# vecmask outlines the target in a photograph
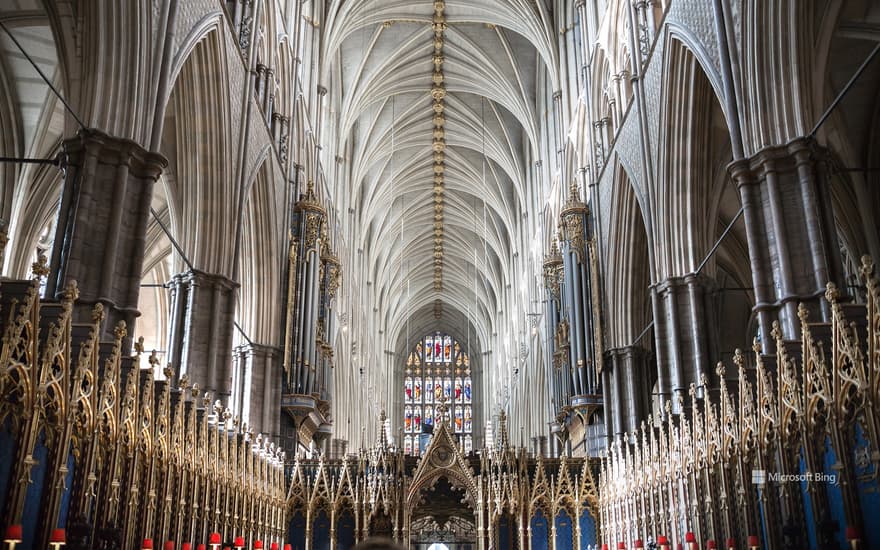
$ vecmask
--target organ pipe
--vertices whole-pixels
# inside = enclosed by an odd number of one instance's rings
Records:
[[[308,447],[314,434],[328,422],[331,373],[333,354],[329,341],[334,328],[332,303],[340,283],[341,275],[340,262],[333,252],[327,228],[329,222],[326,209],[320,203],[314,190],[314,183],[309,181],[305,192],[293,208],[290,232],[287,317],[284,338],[285,345],[284,356],[285,379],[282,394],[282,408],[292,419],[299,444]]]
[[[596,389],[591,381],[597,380],[597,357],[595,329],[592,320],[595,316],[595,309],[599,305],[594,303],[593,281],[595,277],[595,267],[592,261],[589,210],[581,200],[575,183],[570,187],[570,197],[560,215],[560,222],[563,238],[565,280],[571,287],[571,291],[566,293],[567,303],[563,309],[567,314],[571,333],[569,366],[572,370],[573,390],[576,396],[594,394]]]

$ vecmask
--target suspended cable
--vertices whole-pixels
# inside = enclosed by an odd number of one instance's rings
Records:
[[[63,105],[68,112],[75,120],[84,131],[86,126],[77,114],[48,78],[24,49],[20,43],[2,21],[0,21],[0,26],[13,42],[19,50],[37,72],[57,98],[61,101]]]

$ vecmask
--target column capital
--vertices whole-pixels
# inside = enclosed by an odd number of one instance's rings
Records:
[[[64,157],[63,161],[71,165],[80,166],[82,157],[90,154],[95,156],[99,156],[103,164],[127,164],[131,176],[156,180],[168,164],[168,160],[159,153],[149,151],[133,140],[111,136],[100,130],[93,128],[86,128],[78,131],[76,135],[63,141],[62,146]]]
[[[231,291],[239,288],[240,284],[220,274],[213,274],[205,272],[196,268],[193,268],[175,275],[172,279],[172,282],[189,284],[192,286],[202,286],[217,287],[225,291]]]

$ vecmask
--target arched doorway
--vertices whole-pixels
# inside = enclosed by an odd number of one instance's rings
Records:
[[[409,547],[418,550],[428,550],[433,544],[443,544],[450,550],[473,550],[478,547],[477,537],[481,527],[482,510],[478,505],[478,491],[471,467],[461,450],[450,425],[450,412],[446,395],[441,395],[438,406],[437,427],[413,476],[406,500],[404,539],[408,541]]]
[[[413,550],[473,550],[477,543],[476,517],[466,491],[463,487],[459,487],[445,476],[440,475],[433,484],[421,491],[420,497],[411,512],[410,543]]]

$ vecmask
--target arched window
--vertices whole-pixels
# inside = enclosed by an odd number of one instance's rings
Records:
[[[425,448],[434,428],[441,420],[437,406],[445,399],[448,409],[450,428],[466,454],[473,449],[473,390],[469,356],[459,343],[447,334],[435,333],[427,335],[418,342],[408,355],[405,366],[403,407],[404,449],[406,454],[418,456]]]

